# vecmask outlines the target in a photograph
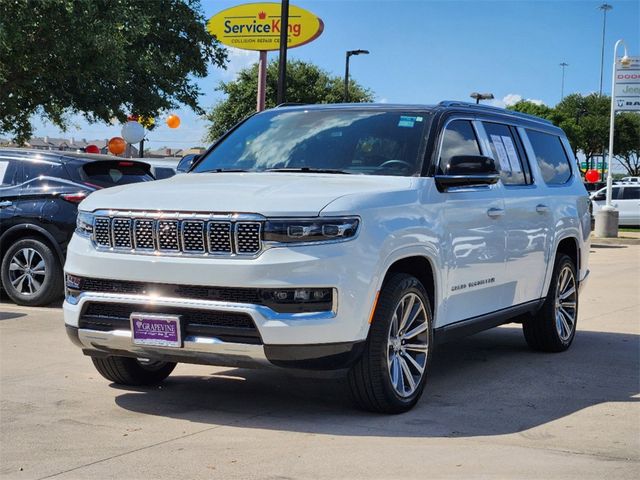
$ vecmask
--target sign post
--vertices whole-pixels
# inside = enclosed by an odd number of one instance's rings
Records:
[[[640,111],[640,57],[631,58],[627,55],[626,44],[624,48],[624,56],[618,60],[617,55],[618,46],[624,45],[624,40],[619,40],[615,43],[613,58],[611,100],[608,159],[608,167],[606,193],[606,204],[596,216],[595,235],[602,237],[618,237],[618,219],[619,213],[612,204],[612,186],[613,182],[612,171],[615,125],[615,111]]]
[[[224,45],[245,50],[252,50],[260,52],[258,67],[258,83],[256,107],[258,111],[265,109],[267,58],[267,52],[280,50],[281,38],[286,38],[286,48],[292,48],[301,46],[314,40],[322,34],[324,27],[323,21],[312,13],[299,7],[292,5],[288,6],[289,15],[288,22],[283,22],[281,16],[281,4],[274,2],[268,3],[255,3],[238,5],[222,11],[211,17],[207,24],[207,31]]]

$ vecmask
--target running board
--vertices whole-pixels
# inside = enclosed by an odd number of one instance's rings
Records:
[[[442,327],[436,328],[434,332],[435,342],[437,344],[445,343],[508,323],[515,318],[521,315],[535,312],[541,307],[545,300],[545,298],[525,303],[487,314],[456,322]]]

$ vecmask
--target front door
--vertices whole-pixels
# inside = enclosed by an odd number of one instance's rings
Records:
[[[443,207],[443,228],[445,241],[442,247],[445,260],[445,287],[442,313],[438,320],[438,326],[454,323],[505,308],[505,240],[503,187],[499,184],[488,186],[451,188],[440,194]],[[458,155],[481,155],[477,134],[471,120],[457,119],[448,123],[443,134],[439,164],[440,172],[446,173],[450,157]]]

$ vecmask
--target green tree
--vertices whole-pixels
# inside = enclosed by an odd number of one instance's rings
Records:
[[[212,141],[218,138],[239,121],[256,111],[257,74],[258,66],[254,65],[240,71],[236,79],[228,82],[221,82],[217,89],[225,94],[227,98],[219,103],[208,113],[207,118],[211,123],[208,128],[207,135],[207,140]],[[342,77],[332,76],[314,64],[298,60],[287,61],[287,83],[286,96],[287,102],[307,104],[328,103],[338,103],[343,100],[344,86]],[[278,62],[274,60],[267,65],[266,108],[276,107],[277,95]],[[350,102],[370,102],[373,98],[372,92],[368,89],[362,87],[352,80],[349,86]]]
[[[70,115],[80,113],[90,122],[102,121],[108,122],[114,117],[123,122],[129,112],[151,117],[184,103],[199,113],[204,113],[198,105],[199,90],[192,78],[206,76],[209,62],[218,67],[223,67],[226,61],[226,50],[205,30],[205,20],[198,0],[1,0],[0,5],[0,131],[13,135],[18,142],[28,139],[32,133],[31,118],[37,113],[64,130],[67,126]]]
[[[630,112],[622,112],[617,115],[616,119],[614,139],[614,146],[615,158],[630,176],[640,176],[640,113]]]
[[[526,100],[521,100],[511,106],[507,107],[507,109],[524,113],[537,116],[542,118],[549,119],[553,109],[543,104],[536,103]]]

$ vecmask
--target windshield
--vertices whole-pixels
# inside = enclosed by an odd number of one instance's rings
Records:
[[[419,156],[428,118],[425,113],[395,111],[347,110],[280,110],[276,109],[253,116],[243,123],[218,145],[194,168],[193,172],[237,170],[246,171],[296,171],[409,176],[420,174],[422,160]]]

